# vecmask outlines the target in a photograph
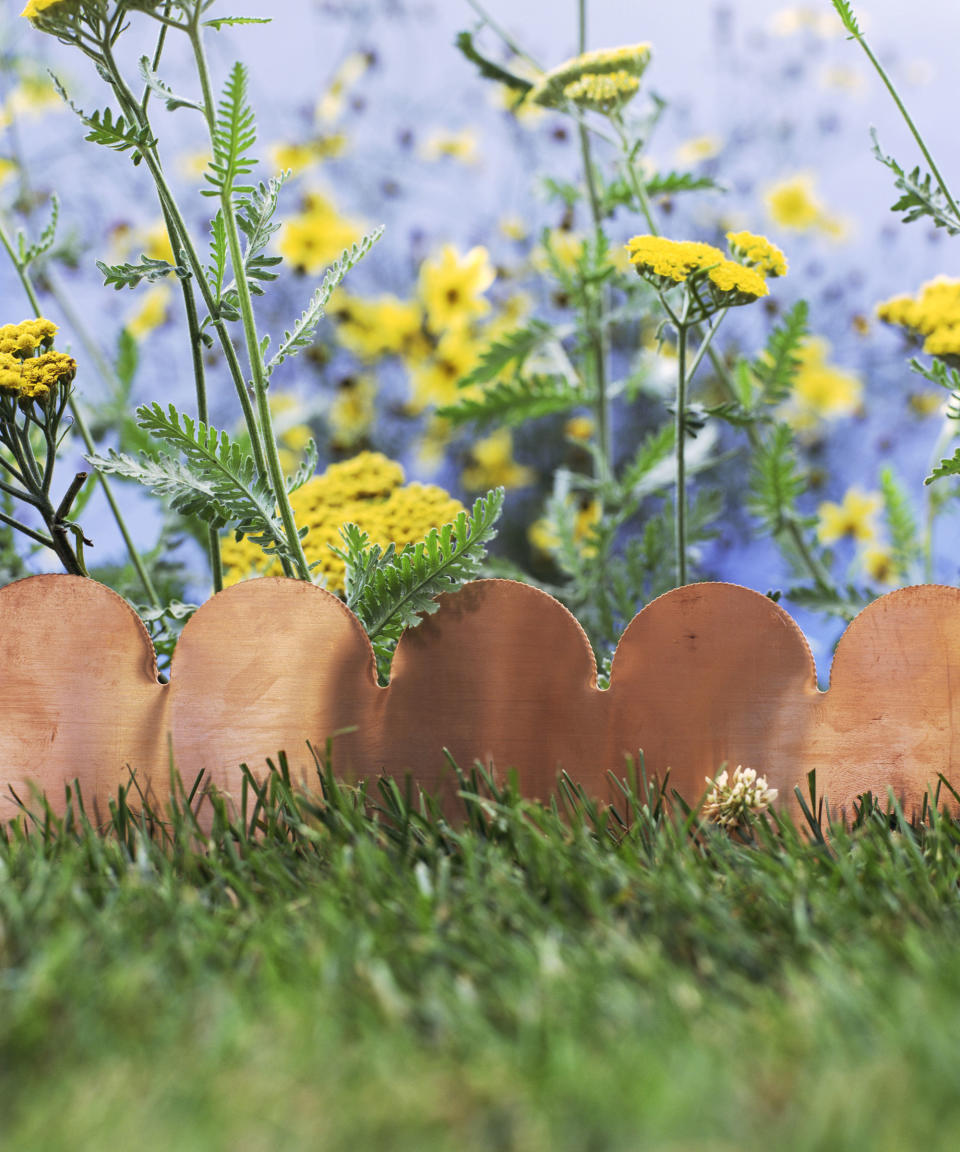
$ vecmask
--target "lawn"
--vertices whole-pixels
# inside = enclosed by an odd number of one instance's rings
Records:
[[[829,827],[827,812],[800,828],[781,818],[756,821],[734,837],[670,806],[654,787],[627,786],[617,813],[594,810],[568,788],[558,807],[536,806],[482,779],[464,780],[464,816],[454,825],[398,788],[340,789],[324,767],[312,799],[292,793],[280,766],[234,820],[214,801],[203,832],[182,796],[165,819],[133,815],[135,791],[119,796],[106,828],[95,830],[74,796],[63,821],[40,808],[9,828],[0,848],[0,1144],[5,1149],[573,1149],[952,1149],[960,1113],[955,1072],[960,1016],[959,824],[931,810],[911,823],[868,800],[853,828]]]

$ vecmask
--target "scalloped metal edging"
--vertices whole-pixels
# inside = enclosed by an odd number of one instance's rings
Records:
[[[155,654],[143,625],[126,602],[101,584],[75,576],[28,577],[0,590],[0,820],[17,815],[9,785],[24,797],[35,784],[57,805],[74,777],[101,809],[132,769],[160,802],[168,787],[170,755],[186,780],[203,770],[222,791],[237,792],[241,761],[256,770],[283,748],[300,778],[308,785],[315,768],[306,741],[320,748],[333,736],[334,767],[342,778],[411,773],[418,784],[450,801],[455,788],[443,748],[465,768],[478,759],[500,771],[516,767],[523,792],[542,799],[552,791],[561,767],[599,798],[609,796],[608,769],[623,776],[626,756],[643,750],[648,775],[671,771],[671,784],[692,802],[723,763],[755,767],[787,800],[812,768],[834,809],[847,809],[860,792],[893,790],[908,809],[915,807],[940,773],[960,785],[960,589],[922,585],[888,594],[865,609],[848,627],[836,651],[828,692],[818,692],[811,652],[799,628],[782,608],[756,592],[730,584],[696,584],[666,593],[634,617],[617,647],[609,691],[597,690],[594,658],[579,622],[553,598],[529,586],[504,580],[480,580],[441,600],[439,611],[400,639],[388,688],[377,685],[372,650],[358,621],[333,594],[298,581],[265,578],[238,584],[207,601],[187,624],[175,654],[169,684],[157,681]]]

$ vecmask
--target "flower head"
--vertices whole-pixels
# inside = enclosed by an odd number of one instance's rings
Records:
[[[631,239],[627,246],[630,261],[641,275],[659,289],[664,290],[680,283],[689,283],[695,286],[701,285],[708,291],[710,299],[697,301],[708,312],[748,303],[768,294],[768,289],[763,275],[756,269],[726,258],[721,250],[706,243],[674,240],[642,234]]]
[[[879,318],[887,323],[906,328],[913,334],[924,337],[923,351],[942,358],[960,358],[960,280],[940,276],[924,284],[916,296],[901,295],[881,303],[876,310]]]
[[[783,252],[765,237],[746,231],[727,232],[726,237],[732,256],[746,265],[755,268],[765,276],[778,277],[787,273],[787,263]]]
[[[608,113],[620,108],[630,101],[638,92],[640,82],[638,77],[624,70],[605,73],[587,73],[572,81],[563,88],[563,97],[579,107],[604,113]]]
[[[766,778],[758,775],[754,769],[745,769],[738,765],[730,779],[725,769],[713,781],[708,777],[706,781],[710,788],[701,811],[702,815],[711,822],[725,828],[733,827],[748,822],[751,816],[762,815],[777,798],[778,790],[768,787]]]
[[[566,101],[573,98],[567,95],[566,88],[587,76],[597,77],[610,74],[624,74],[639,81],[649,63],[650,55],[650,43],[638,43],[618,48],[585,52],[567,61],[546,73],[534,86],[528,94],[527,100],[548,107],[562,107]]]
[[[829,361],[830,345],[825,339],[809,337],[797,349],[796,357],[798,364],[791,395],[782,410],[787,422],[795,429],[801,432],[810,431],[822,421],[830,421],[856,414],[862,408],[863,384],[857,375]]]
[[[68,388],[76,373],[76,362],[68,355],[54,351],[52,345],[57,326],[47,319],[39,318],[0,327],[0,393],[18,398],[21,404],[29,406],[32,401],[45,402],[52,392],[61,387]]]
[[[823,544],[829,544],[845,538],[850,538],[860,542],[873,542],[877,536],[876,518],[884,504],[880,493],[868,493],[857,487],[851,487],[845,494],[841,504],[829,501],[821,504],[818,509],[818,537]]]
[[[486,314],[491,307],[484,294],[494,281],[496,273],[486,248],[477,246],[462,255],[452,244],[446,244],[435,258],[423,262],[419,283],[420,294],[426,313],[428,329],[434,333],[465,327],[475,318]]]

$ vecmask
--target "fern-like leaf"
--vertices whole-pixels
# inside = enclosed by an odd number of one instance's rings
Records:
[[[51,207],[50,218],[35,243],[29,244],[23,231],[17,231],[17,263],[20,269],[26,270],[35,261],[52,247],[55,239],[59,216],[59,200],[54,193],[51,197]]]
[[[213,187],[202,190],[204,195],[230,197],[236,194],[251,195],[255,190],[254,186],[236,182],[252,172],[256,162],[248,153],[256,141],[255,115],[247,102],[247,74],[244,66],[238,61],[232,69],[219,104],[212,138],[213,156],[203,178]]]
[[[155,282],[171,274],[183,279],[188,278],[190,274],[189,270],[179,265],[175,265],[163,260],[141,255],[139,263],[135,264],[126,263],[112,266],[100,261],[95,262],[97,267],[104,277],[104,285],[113,287],[118,291],[125,287],[133,289],[143,281]]]
[[[875,130],[871,129],[873,152],[877,159],[892,172],[895,186],[902,194],[899,200],[891,206],[891,211],[903,213],[902,222],[909,223],[925,217],[930,218],[936,227],[945,229],[950,236],[960,233],[960,220],[949,204],[944,190],[929,173],[922,173],[918,165],[908,174],[895,159],[882,151]]]
[[[268,377],[286,359],[305,349],[312,343],[318,326],[331,295],[347,274],[369,251],[383,233],[382,226],[365,236],[349,250],[345,250],[339,260],[326,271],[322,283],[316,290],[307,308],[291,330],[284,333],[284,338],[275,354],[266,366]]]
[[[360,619],[372,642],[381,668],[389,659],[403,629],[417,626],[422,616],[437,611],[435,599],[440,594],[453,591],[479,574],[486,544],[495,533],[494,525],[503,507],[504,489],[496,488],[476,500],[470,513],[461,512],[454,523],[431,529],[423,541],[397,551],[392,543],[386,550],[370,544],[367,535],[356,525],[345,526],[341,533],[345,548],[333,550],[345,561],[347,603]]]
[[[533,375],[498,382],[488,387],[477,397],[463,396],[457,403],[439,408],[436,414],[455,426],[473,422],[481,427],[497,422],[513,426],[554,413],[565,412],[590,402],[589,395],[563,377],[551,375]]]
[[[229,435],[179,412],[172,404],[165,411],[159,403],[137,408],[137,424],[155,439],[176,450],[183,460],[162,454],[141,453],[140,462],[126,455],[111,452],[107,457],[88,457],[101,470],[135,479],[169,497],[175,509],[200,518],[219,527],[231,523],[240,538],[248,534],[268,551],[286,551],[287,547],[269,485],[257,471],[254,461]]]
[[[860,39],[862,34],[850,4],[848,0],[832,0],[833,5],[845,27],[852,37]]]
[[[520,372],[529,356],[540,347],[551,334],[551,327],[541,321],[533,320],[528,324],[504,335],[484,349],[480,354],[478,366],[460,382],[462,387],[491,382],[510,369],[515,374]]]
[[[906,579],[914,563],[920,558],[922,551],[917,524],[906,493],[890,468],[886,467],[881,471],[880,482],[884,505],[884,517],[888,528],[893,562],[898,578]]]
[[[156,141],[146,126],[140,127],[128,123],[122,114],[116,114],[108,107],[101,112],[96,111],[89,115],[80,114],[89,131],[84,139],[118,151],[134,150],[134,158],[136,162],[142,151],[155,145]]]
[[[752,512],[774,534],[781,532],[789,520],[796,517],[796,501],[806,488],[806,482],[799,470],[795,455],[792,432],[787,424],[775,424],[769,439],[756,450],[752,463],[750,481],[751,491],[749,505]]]
[[[316,472],[319,461],[319,454],[315,440],[311,436],[304,449],[304,455],[293,476],[288,478],[286,485],[288,493],[294,492],[312,478]]]
[[[776,404],[785,399],[792,389],[796,373],[800,366],[800,350],[809,333],[808,324],[809,309],[806,301],[800,300],[785,315],[781,323],[771,332],[764,352],[753,362],[752,373],[761,386],[760,399],[768,404]]]
[[[225,27],[259,24],[268,24],[272,22],[272,18],[240,17],[223,17],[202,22],[206,26],[218,31]]]

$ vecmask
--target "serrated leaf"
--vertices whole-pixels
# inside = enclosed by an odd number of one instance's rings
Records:
[[[948,203],[945,192],[929,173],[922,173],[918,165],[908,175],[894,158],[881,150],[875,128],[871,130],[873,152],[877,159],[893,173],[895,186],[902,194],[899,200],[891,207],[891,211],[903,213],[902,222],[909,223],[925,217],[932,219],[935,226],[943,229],[952,236],[960,233],[960,221]]]
[[[528,324],[501,337],[488,346],[480,353],[478,366],[459,382],[460,387],[489,383],[511,367],[514,373],[519,373],[528,357],[542,345],[552,332],[550,325],[534,319]]]
[[[565,412],[589,402],[590,398],[582,389],[572,384],[563,377],[551,375],[533,375],[495,383],[489,386],[476,396],[464,396],[457,403],[437,409],[436,415],[454,425],[469,423],[485,426],[493,422],[511,426],[559,412]]]
[[[503,507],[504,489],[496,488],[476,500],[470,513],[461,512],[454,523],[430,530],[423,541],[397,551],[392,543],[384,552],[379,545],[370,545],[368,536],[356,525],[345,526],[341,531],[345,549],[333,549],[346,563],[347,603],[364,625],[378,657],[378,666],[383,670],[403,629],[417,626],[422,616],[437,611],[435,599],[440,594],[453,591],[479,574],[486,543],[494,534],[494,525]]]
[[[247,154],[256,142],[256,130],[254,114],[247,101],[247,74],[244,66],[238,61],[232,68],[219,103],[211,139],[213,154],[203,178],[213,187],[201,190],[204,195],[228,197],[238,194],[251,195],[255,190],[253,185],[236,183],[252,171],[257,161]]]
[[[218,31],[224,27],[259,24],[268,24],[272,22],[272,18],[238,17],[223,17],[202,22],[204,26],[212,28]]]
[[[769,404],[776,404],[787,398],[793,387],[795,377],[801,363],[800,355],[803,343],[809,335],[808,322],[809,309],[806,301],[800,300],[785,314],[781,322],[770,334],[764,352],[754,360],[751,370],[761,387],[760,397],[755,398]]]
[[[316,290],[309,304],[291,331],[286,331],[277,352],[266,366],[267,377],[286,359],[309,347],[313,340],[320,321],[323,317],[325,307],[332,294],[347,274],[369,251],[383,233],[382,226],[365,236],[349,250],[345,250],[340,259],[326,271],[322,283]]]
[[[848,0],[832,0],[834,7],[841,19],[847,31],[854,37],[859,39],[862,35],[851,6]]]
[[[121,113],[115,115],[109,107],[101,111],[96,111],[88,116],[82,114],[83,121],[89,130],[85,140],[119,151],[134,149],[137,153],[155,146],[156,140],[151,134],[148,127],[139,127],[129,124]]]
[[[135,264],[126,263],[112,266],[100,261],[96,261],[96,266],[104,277],[104,286],[111,286],[118,291],[124,288],[133,289],[143,281],[155,282],[172,274],[181,279],[189,278],[190,274],[189,270],[179,265],[171,264],[164,260],[141,255],[139,263]]]
[[[59,216],[59,201],[56,194],[51,194],[51,200],[50,219],[41,232],[37,241],[29,245],[23,231],[17,231],[17,263],[21,269],[26,270],[31,264],[52,247],[55,239]]]
[[[304,455],[294,475],[287,479],[287,493],[292,493],[301,487],[315,475],[319,461],[319,455],[315,440],[311,436],[304,449]]]
[[[288,551],[269,483],[258,473],[253,459],[225,433],[181,413],[171,404],[165,411],[158,402],[137,408],[137,424],[155,439],[175,449],[184,460],[161,454],[142,453],[139,461],[113,451],[106,457],[90,457],[90,462],[102,470],[137,480],[169,497],[175,509],[189,515],[195,515],[219,528],[230,523],[240,537],[249,535],[269,551]]]
[[[775,425],[768,439],[755,450],[751,466],[749,508],[774,535],[782,531],[788,519],[795,515],[796,501],[806,488],[806,482],[797,465],[792,432],[788,425],[781,423]]]

